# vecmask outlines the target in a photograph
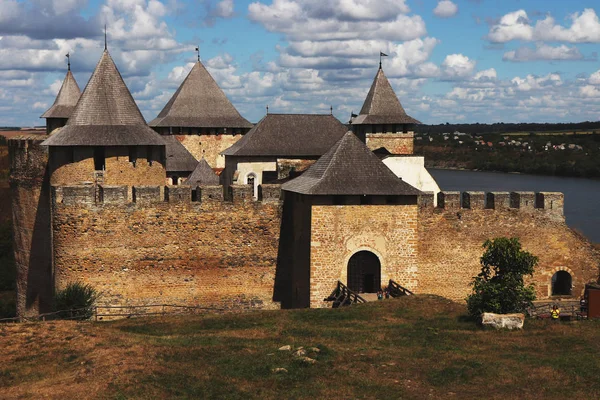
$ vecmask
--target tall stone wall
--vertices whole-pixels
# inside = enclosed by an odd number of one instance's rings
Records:
[[[330,294],[338,280],[347,283],[347,268],[350,257],[359,251],[366,250],[376,254],[381,264],[381,282],[384,286],[390,278],[412,290],[417,287],[419,274],[417,251],[417,219],[418,209],[417,205],[355,205],[351,206],[313,205],[311,219],[310,256],[310,307],[327,307],[332,305],[323,301]]]
[[[10,169],[11,167],[10,184],[13,227],[14,252],[17,271],[17,315],[24,317],[50,311],[50,307],[53,290],[52,282],[50,208],[48,158],[47,149],[39,144],[48,136],[26,136],[9,139]]]
[[[212,168],[225,168],[225,157],[219,154],[230,147],[244,136],[241,134],[213,134],[195,135],[177,135],[176,137],[191,154],[198,160],[205,159]]]
[[[518,237],[524,249],[539,257],[539,263],[533,277],[527,280],[535,285],[538,298],[548,298],[551,294],[551,280],[554,273],[560,270],[568,271],[573,279],[573,296],[581,296],[586,282],[598,280],[600,260],[587,240],[573,231],[565,224],[562,210],[563,196],[559,193],[507,192],[486,193],[480,192],[441,192],[438,201],[439,208],[433,208],[432,199],[421,206],[419,213],[419,274],[417,292],[437,294],[458,301],[463,301],[471,291],[469,284],[481,269],[479,260],[484,250],[482,246],[486,240],[498,237]]]
[[[272,302],[281,218],[279,191],[264,190],[262,202],[252,201],[251,187],[246,186],[232,187],[232,202],[224,202],[222,186],[198,188],[197,201],[192,201],[192,189],[188,186],[145,186],[133,188],[133,202],[127,199],[128,188],[123,186],[103,186],[101,201],[96,202],[92,188],[84,186],[53,187],[54,208],[53,212],[54,258],[57,290],[66,286],[69,282],[78,281],[90,284],[103,293],[101,304],[124,305],[177,304],[239,308],[243,307],[264,308],[278,308],[278,303]]]

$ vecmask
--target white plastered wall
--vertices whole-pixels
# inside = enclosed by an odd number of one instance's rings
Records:
[[[438,184],[424,166],[424,157],[416,156],[390,156],[382,160],[385,165],[397,176],[410,185],[424,192],[434,192],[434,203],[437,207],[437,195],[440,191]]]

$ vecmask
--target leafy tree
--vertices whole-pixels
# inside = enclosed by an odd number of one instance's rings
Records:
[[[100,295],[90,284],[74,283],[69,283],[66,288],[56,293],[54,300],[54,311],[60,311],[57,317],[61,319],[88,319],[93,316],[94,308],[96,301]]]
[[[525,275],[532,275],[539,259],[530,253],[523,250],[518,238],[506,238],[502,237],[486,241],[483,245],[484,253],[480,260],[482,268],[478,276],[472,281],[473,291],[467,298],[467,305],[470,316],[479,317],[482,312],[507,313],[524,312],[532,303],[535,298],[535,293],[533,285],[525,286],[523,279]]]

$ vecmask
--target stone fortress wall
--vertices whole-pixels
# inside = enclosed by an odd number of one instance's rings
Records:
[[[223,308],[278,308],[279,304],[272,301],[275,270],[278,248],[281,211],[278,186],[275,191],[264,186],[261,201],[253,201],[251,187],[245,186],[231,186],[233,202],[223,201],[223,188],[219,186],[197,188],[195,195],[190,186],[142,186],[138,187],[116,186],[102,186],[98,201],[92,186],[65,186],[52,188],[53,210],[53,237],[55,280],[56,288],[61,290],[70,282],[79,281],[90,284],[103,293],[101,301],[102,305],[137,305],[160,304],[193,305]],[[130,190],[133,194],[132,202],[128,196]]]
[[[103,293],[102,304],[133,305],[165,303],[240,308],[279,308],[279,303],[273,300],[281,246],[282,207],[280,185],[261,185],[259,199],[254,201],[252,188],[246,185],[230,186],[231,201],[225,201],[222,186],[192,188],[188,186],[115,186],[109,185],[49,186],[47,151],[39,145],[44,138],[10,139],[11,163],[11,182],[16,260],[18,271],[18,311],[22,316],[47,311],[54,288],[63,288],[68,282],[79,281],[91,284]],[[598,278],[599,258],[588,241],[566,226],[563,215],[563,198],[561,193],[499,192],[485,194],[481,192],[440,192],[437,207],[433,206],[433,195],[420,196],[418,206],[396,208],[404,216],[392,224],[385,205],[335,205],[314,207],[311,234],[314,247],[320,234],[319,249],[313,248],[315,258],[337,257],[340,243],[344,245],[344,256],[330,276],[343,280],[348,255],[371,248],[370,243],[375,240],[375,253],[382,258],[382,276],[398,275],[399,283],[418,293],[433,293],[460,301],[470,292],[470,280],[480,271],[479,261],[484,240],[500,236],[519,237],[524,248],[541,258],[533,280],[539,297],[549,297],[551,277],[558,270],[568,271],[574,279],[573,295],[580,295],[585,283]],[[403,230],[395,240],[392,232],[384,236],[385,244],[370,237],[369,232],[377,226]],[[334,286],[315,280],[313,302],[318,302],[328,295]],[[388,250],[395,247],[398,240],[396,257]],[[366,222],[357,223],[359,214]]]

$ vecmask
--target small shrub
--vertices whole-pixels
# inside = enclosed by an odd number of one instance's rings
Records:
[[[63,319],[90,319],[93,315],[95,302],[101,295],[90,285],[76,282],[68,284],[66,288],[56,293],[54,300],[54,311],[59,311],[56,318]]]
[[[535,298],[535,292],[532,285],[525,287],[523,279],[523,275],[532,275],[539,259],[530,253],[522,250],[518,238],[498,238],[484,242],[483,246],[486,250],[480,260],[482,269],[479,275],[472,281],[473,291],[467,298],[467,305],[470,316],[479,317],[481,313],[488,312],[505,314],[510,313],[525,312]]]

